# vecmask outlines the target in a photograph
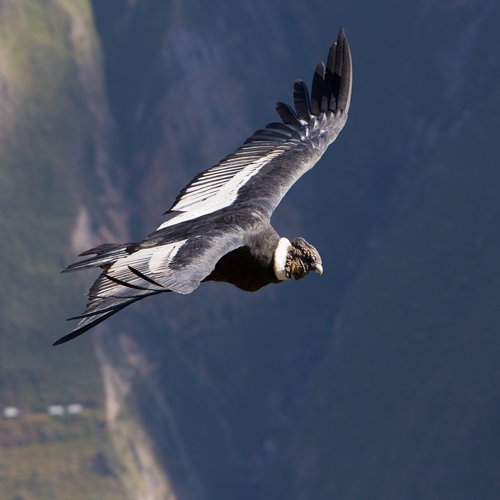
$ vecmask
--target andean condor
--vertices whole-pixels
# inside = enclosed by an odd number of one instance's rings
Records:
[[[62,344],[80,335],[132,303],[149,296],[165,292],[190,293],[204,281],[228,282],[245,291],[255,291],[264,286],[293,278],[301,279],[311,271],[323,274],[322,261],[317,250],[300,236],[291,241],[278,235],[270,223],[271,215],[291,186],[317,162],[345,125],[351,96],[352,75],[351,56],[345,33],[341,28],[336,42],[331,46],[326,66],[318,63],[313,77],[311,95],[301,79],[294,83],[294,109],[279,101],[275,107],[284,123],[272,123],[254,133],[241,147],[218,164],[196,176],[179,194],[168,214],[178,214],[159,226],[157,230],[140,243],[104,244],[85,252],[81,256],[95,255],[69,266],[64,272],[100,267],[103,271],[90,290],[88,304],[83,314],[74,318],[80,320],[75,329],[54,344]]]

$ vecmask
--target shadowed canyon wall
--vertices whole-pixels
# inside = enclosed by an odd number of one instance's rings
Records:
[[[85,498],[91,490],[103,498],[241,499],[494,498],[498,495],[499,341],[499,186],[500,38],[497,33],[500,11],[495,2],[418,2],[410,6],[387,0],[374,6],[343,1],[216,2],[140,0],[114,0],[70,3],[55,0],[48,2],[2,2],[1,118],[3,227],[2,272],[4,279],[0,360],[1,404],[25,406],[25,420],[1,422],[0,444],[16,459],[0,464],[8,494],[22,487],[24,498],[52,498],[70,452],[82,457],[72,469],[85,485],[74,489]],[[325,275],[273,286],[250,295],[224,284],[205,284],[188,296],[158,296],[133,305],[91,333],[55,350],[47,346],[66,330],[59,319],[79,313],[91,277],[56,275],[80,251],[100,242],[140,239],[153,231],[181,188],[200,171],[216,163],[267,122],[276,121],[275,101],[291,102],[293,81],[302,77],[309,85],[316,62],[323,60],[341,25],[346,29],[354,59],[353,101],[347,126],[317,166],[293,187],[271,220],[284,237],[303,236],[321,251]],[[67,402],[85,398],[86,420],[54,422],[41,415],[53,399]],[[20,473],[14,462],[24,460],[21,445],[54,450],[50,475],[36,460]]]

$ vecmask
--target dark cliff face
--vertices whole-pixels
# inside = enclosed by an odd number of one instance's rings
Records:
[[[15,404],[16,387],[29,387],[29,402],[43,409],[49,399],[38,387],[49,387],[50,397],[88,397],[102,441],[85,452],[105,459],[102,400],[90,335],[50,354],[41,348],[56,338],[54,315],[75,314],[78,298],[50,277],[70,261],[75,249],[119,238],[138,240],[153,231],[181,188],[198,173],[233,151],[255,130],[276,119],[275,101],[291,102],[293,81],[301,77],[309,85],[316,62],[323,60],[341,25],[345,27],[355,61],[353,99],[348,124],[318,165],[290,190],[271,221],[283,237],[304,236],[321,252],[325,274],[248,293],[222,283],[205,283],[189,296],[170,294],[145,300],[107,321],[95,337],[106,389],[109,426],[124,486],[137,497],[166,498],[170,490],[178,499],[497,498],[499,464],[498,331],[500,303],[499,179],[500,47],[498,6],[492,1],[382,3],[264,0],[236,3],[223,1],[93,0],[93,21],[87,2],[50,1],[42,3],[2,2],[0,8],[5,28],[0,34],[0,48],[12,56],[0,64],[1,143],[3,164],[2,202],[16,217],[4,217],[2,275],[9,286],[3,314],[0,377],[2,404]],[[81,487],[120,496],[120,484],[109,471],[95,478],[83,461]],[[50,436],[65,436],[66,429],[47,426]],[[86,428],[81,431],[84,439],[98,439]],[[100,49],[106,84],[102,89]],[[1,426],[0,445],[9,434]]]
[[[283,236],[305,235],[322,253],[326,275],[247,294],[225,285],[206,284],[189,297],[160,297],[123,314],[117,322],[155,368],[133,398],[180,498],[439,498],[445,491],[458,498],[491,497],[499,485],[493,472],[500,465],[492,442],[499,442],[494,423],[499,417],[495,364],[499,269],[496,261],[498,212],[495,134],[498,130],[500,40],[495,30],[500,14],[494,2],[418,3],[409,7],[388,1],[373,7],[344,2],[307,4],[296,2],[210,3],[94,2],[94,10],[105,53],[108,95],[119,131],[134,236],[140,238],[154,228],[180,188],[196,174],[229,153],[255,129],[275,119],[274,101],[290,101],[293,79],[300,77],[309,83],[315,63],[324,58],[337,29],[343,24],[352,46],[355,76],[352,109],[347,126],[317,167],[291,190],[272,220]],[[115,350],[115,334],[100,338],[104,349]]]

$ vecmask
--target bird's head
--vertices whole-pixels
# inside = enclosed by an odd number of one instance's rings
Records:
[[[322,261],[318,251],[304,239],[299,236],[292,241],[288,251],[285,267],[286,274],[288,279],[293,277],[297,280],[304,278],[311,270],[321,275],[323,272]]]

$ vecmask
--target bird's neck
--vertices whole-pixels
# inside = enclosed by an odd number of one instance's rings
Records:
[[[273,261],[274,272],[278,280],[282,281],[288,279],[286,271],[286,264],[289,250],[291,246],[290,241],[286,238],[280,238],[277,246],[274,252],[274,263]]]

